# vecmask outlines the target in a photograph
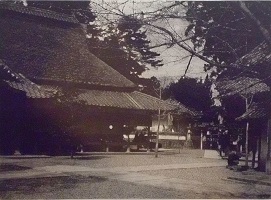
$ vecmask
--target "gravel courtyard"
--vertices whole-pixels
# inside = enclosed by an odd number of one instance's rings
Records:
[[[202,151],[196,150],[184,150],[179,154],[161,154],[156,158],[152,155],[92,155],[71,159],[67,157],[35,158],[28,159],[8,158],[1,158],[0,179],[0,199],[31,199],[44,198],[48,199],[57,198],[71,199],[96,198],[146,198],[163,199],[219,198],[270,198],[271,192],[271,186],[240,182],[227,179],[231,175],[235,177],[242,176],[241,172],[226,169],[226,160],[210,159],[203,158]]]

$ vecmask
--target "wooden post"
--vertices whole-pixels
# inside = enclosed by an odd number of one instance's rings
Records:
[[[249,128],[249,122],[247,122],[246,127],[246,133],[245,148],[246,153],[245,158],[245,166],[248,166],[248,156],[249,152],[248,147],[248,140],[249,132],[248,134]],[[248,111],[248,105],[249,107],[248,102],[248,98],[245,98],[246,107],[246,111]]]
[[[178,117],[178,119],[177,122],[178,120],[177,127],[177,131],[179,132],[178,137],[178,143],[179,153],[181,153],[181,146],[180,139],[181,135],[180,126],[180,120]]]
[[[130,151],[130,134],[127,135],[128,139],[127,138],[128,143],[127,146],[128,144],[126,152],[129,153]]]
[[[158,152],[159,140],[159,136],[160,122],[160,109],[159,107],[158,118],[158,126],[156,138],[155,154],[156,159],[158,156]]]
[[[148,125],[147,139],[148,142],[147,147],[147,152],[150,152],[150,128]]]
[[[179,149],[181,149],[180,140],[180,134],[178,134],[178,145],[179,153],[182,151]]]
[[[262,132],[260,132],[258,140],[258,160],[257,167],[259,171],[261,167],[260,168],[262,160],[261,155],[262,148],[261,147],[262,143],[261,145],[262,140],[261,142],[262,138]]]
[[[202,151],[203,147],[203,140],[202,142],[203,138],[203,134],[201,129],[200,143],[200,147]]]
[[[249,126],[249,122],[247,122],[246,127],[246,134],[245,149],[246,153],[245,160],[245,166],[248,166],[248,157],[249,153],[248,146],[248,134],[249,136],[248,132]]]
[[[159,136],[160,122],[161,109],[160,107],[161,93],[161,87],[160,87],[159,91],[159,95],[158,110],[158,125],[156,139],[155,154],[155,158],[159,157],[158,156],[158,152],[159,140]]]

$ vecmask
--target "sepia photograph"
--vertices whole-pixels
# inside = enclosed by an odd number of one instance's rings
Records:
[[[163,0],[28,0],[0,0],[0,199],[271,199],[271,9],[271,1],[185,1]]]

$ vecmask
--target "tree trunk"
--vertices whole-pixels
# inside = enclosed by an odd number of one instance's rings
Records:
[[[158,108],[158,126],[156,138],[155,152],[155,156],[157,159],[158,155],[159,141],[159,135],[160,123],[160,119],[161,115],[160,117],[161,113],[160,102],[159,100]],[[159,99],[160,101],[161,99],[161,86],[159,89]]]
[[[258,20],[248,8],[244,2],[240,1],[240,6],[241,8],[249,18],[251,18],[256,25],[257,25],[261,32],[267,42],[268,42],[269,46],[271,46],[271,35],[270,31],[267,30],[260,21],[261,20]]]

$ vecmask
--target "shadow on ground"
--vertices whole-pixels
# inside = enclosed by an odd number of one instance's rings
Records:
[[[106,156],[76,156],[72,159],[81,160],[98,160],[106,158],[109,158]]]
[[[67,189],[75,187],[76,184],[86,182],[92,184],[90,183],[102,182],[107,180],[107,178],[101,177],[88,176],[86,179],[86,177],[78,176],[60,176],[56,177],[51,177],[33,178],[11,179],[1,180],[0,183],[0,191],[23,191],[24,193],[31,192],[32,192],[39,188],[47,188],[48,190],[57,188],[60,189]]]
[[[271,195],[269,194],[261,194],[256,196],[258,197],[256,198],[261,199],[270,199]]]
[[[0,164],[0,172],[16,171],[19,171],[31,169],[30,167],[26,167],[12,164]]]

